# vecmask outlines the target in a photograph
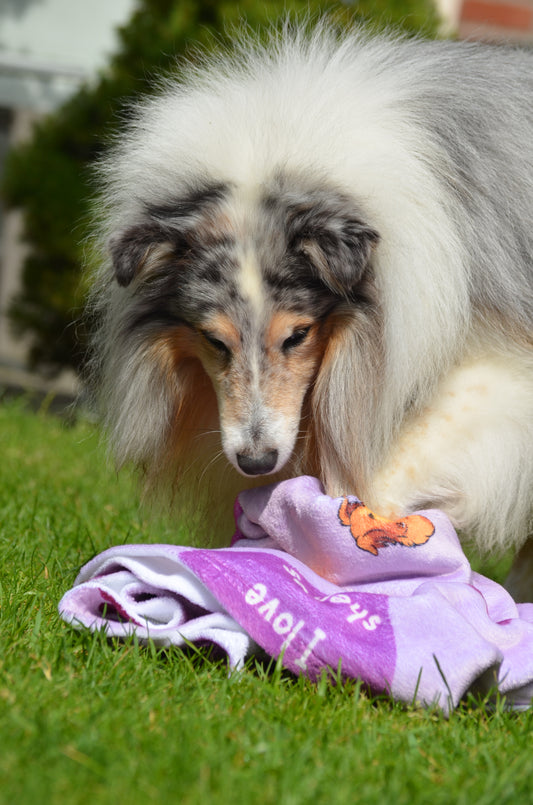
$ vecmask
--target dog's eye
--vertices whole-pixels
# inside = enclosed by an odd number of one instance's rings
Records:
[[[231,353],[228,347],[219,339],[218,339],[208,332],[202,330],[202,334],[206,341],[218,352],[220,356],[229,357]]]
[[[306,338],[311,328],[309,325],[308,327],[300,328],[294,331],[293,334],[286,339],[285,340],[282,345],[282,351],[287,352],[300,345]]]

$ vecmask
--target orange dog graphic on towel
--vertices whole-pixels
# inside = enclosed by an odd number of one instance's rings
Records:
[[[346,496],[342,501],[338,514],[341,524],[348,526],[359,548],[377,556],[380,548],[384,548],[392,544],[397,544],[410,547],[425,544],[433,534],[435,529],[433,523],[427,518],[421,515],[410,515],[398,521],[390,520],[376,516],[363,504],[358,501],[350,502]]]

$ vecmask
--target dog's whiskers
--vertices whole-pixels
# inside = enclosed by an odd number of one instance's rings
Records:
[[[205,476],[221,458],[225,458],[225,455],[222,450],[220,450],[212,456],[208,463],[204,467],[200,475],[199,480],[200,484],[202,482]]]

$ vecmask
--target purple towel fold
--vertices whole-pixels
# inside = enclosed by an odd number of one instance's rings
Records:
[[[354,497],[333,499],[325,494],[316,478],[303,477],[241,493],[235,508],[237,530],[231,548],[215,550],[163,545],[135,545],[115,547],[103,552],[83,567],[73,587],[58,605],[63,618],[74,625],[106,630],[109,635],[125,636],[135,630],[140,639],[151,638],[158,645],[212,642],[227,654],[231,667],[239,667],[258,646],[289,669],[315,679],[328,667],[347,677],[360,678],[375,692],[383,691],[404,702],[437,703],[447,713],[470,688],[498,689],[512,708],[529,708],[533,694],[533,604],[517,604],[501,586],[472,571],[452,526],[444,513],[431,509],[392,523],[376,517]]]

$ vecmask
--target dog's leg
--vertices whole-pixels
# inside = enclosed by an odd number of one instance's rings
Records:
[[[443,509],[457,527],[483,551],[504,549],[522,544],[527,534],[532,510],[533,468],[533,371],[526,358],[504,358],[497,356],[469,362],[454,369],[442,383],[430,405],[415,415],[405,424],[374,481],[367,505],[384,516],[392,517],[421,508],[434,507]]]
[[[531,536],[522,547],[517,554],[505,583],[505,587],[510,593],[516,602],[533,602],[533,536]]]

